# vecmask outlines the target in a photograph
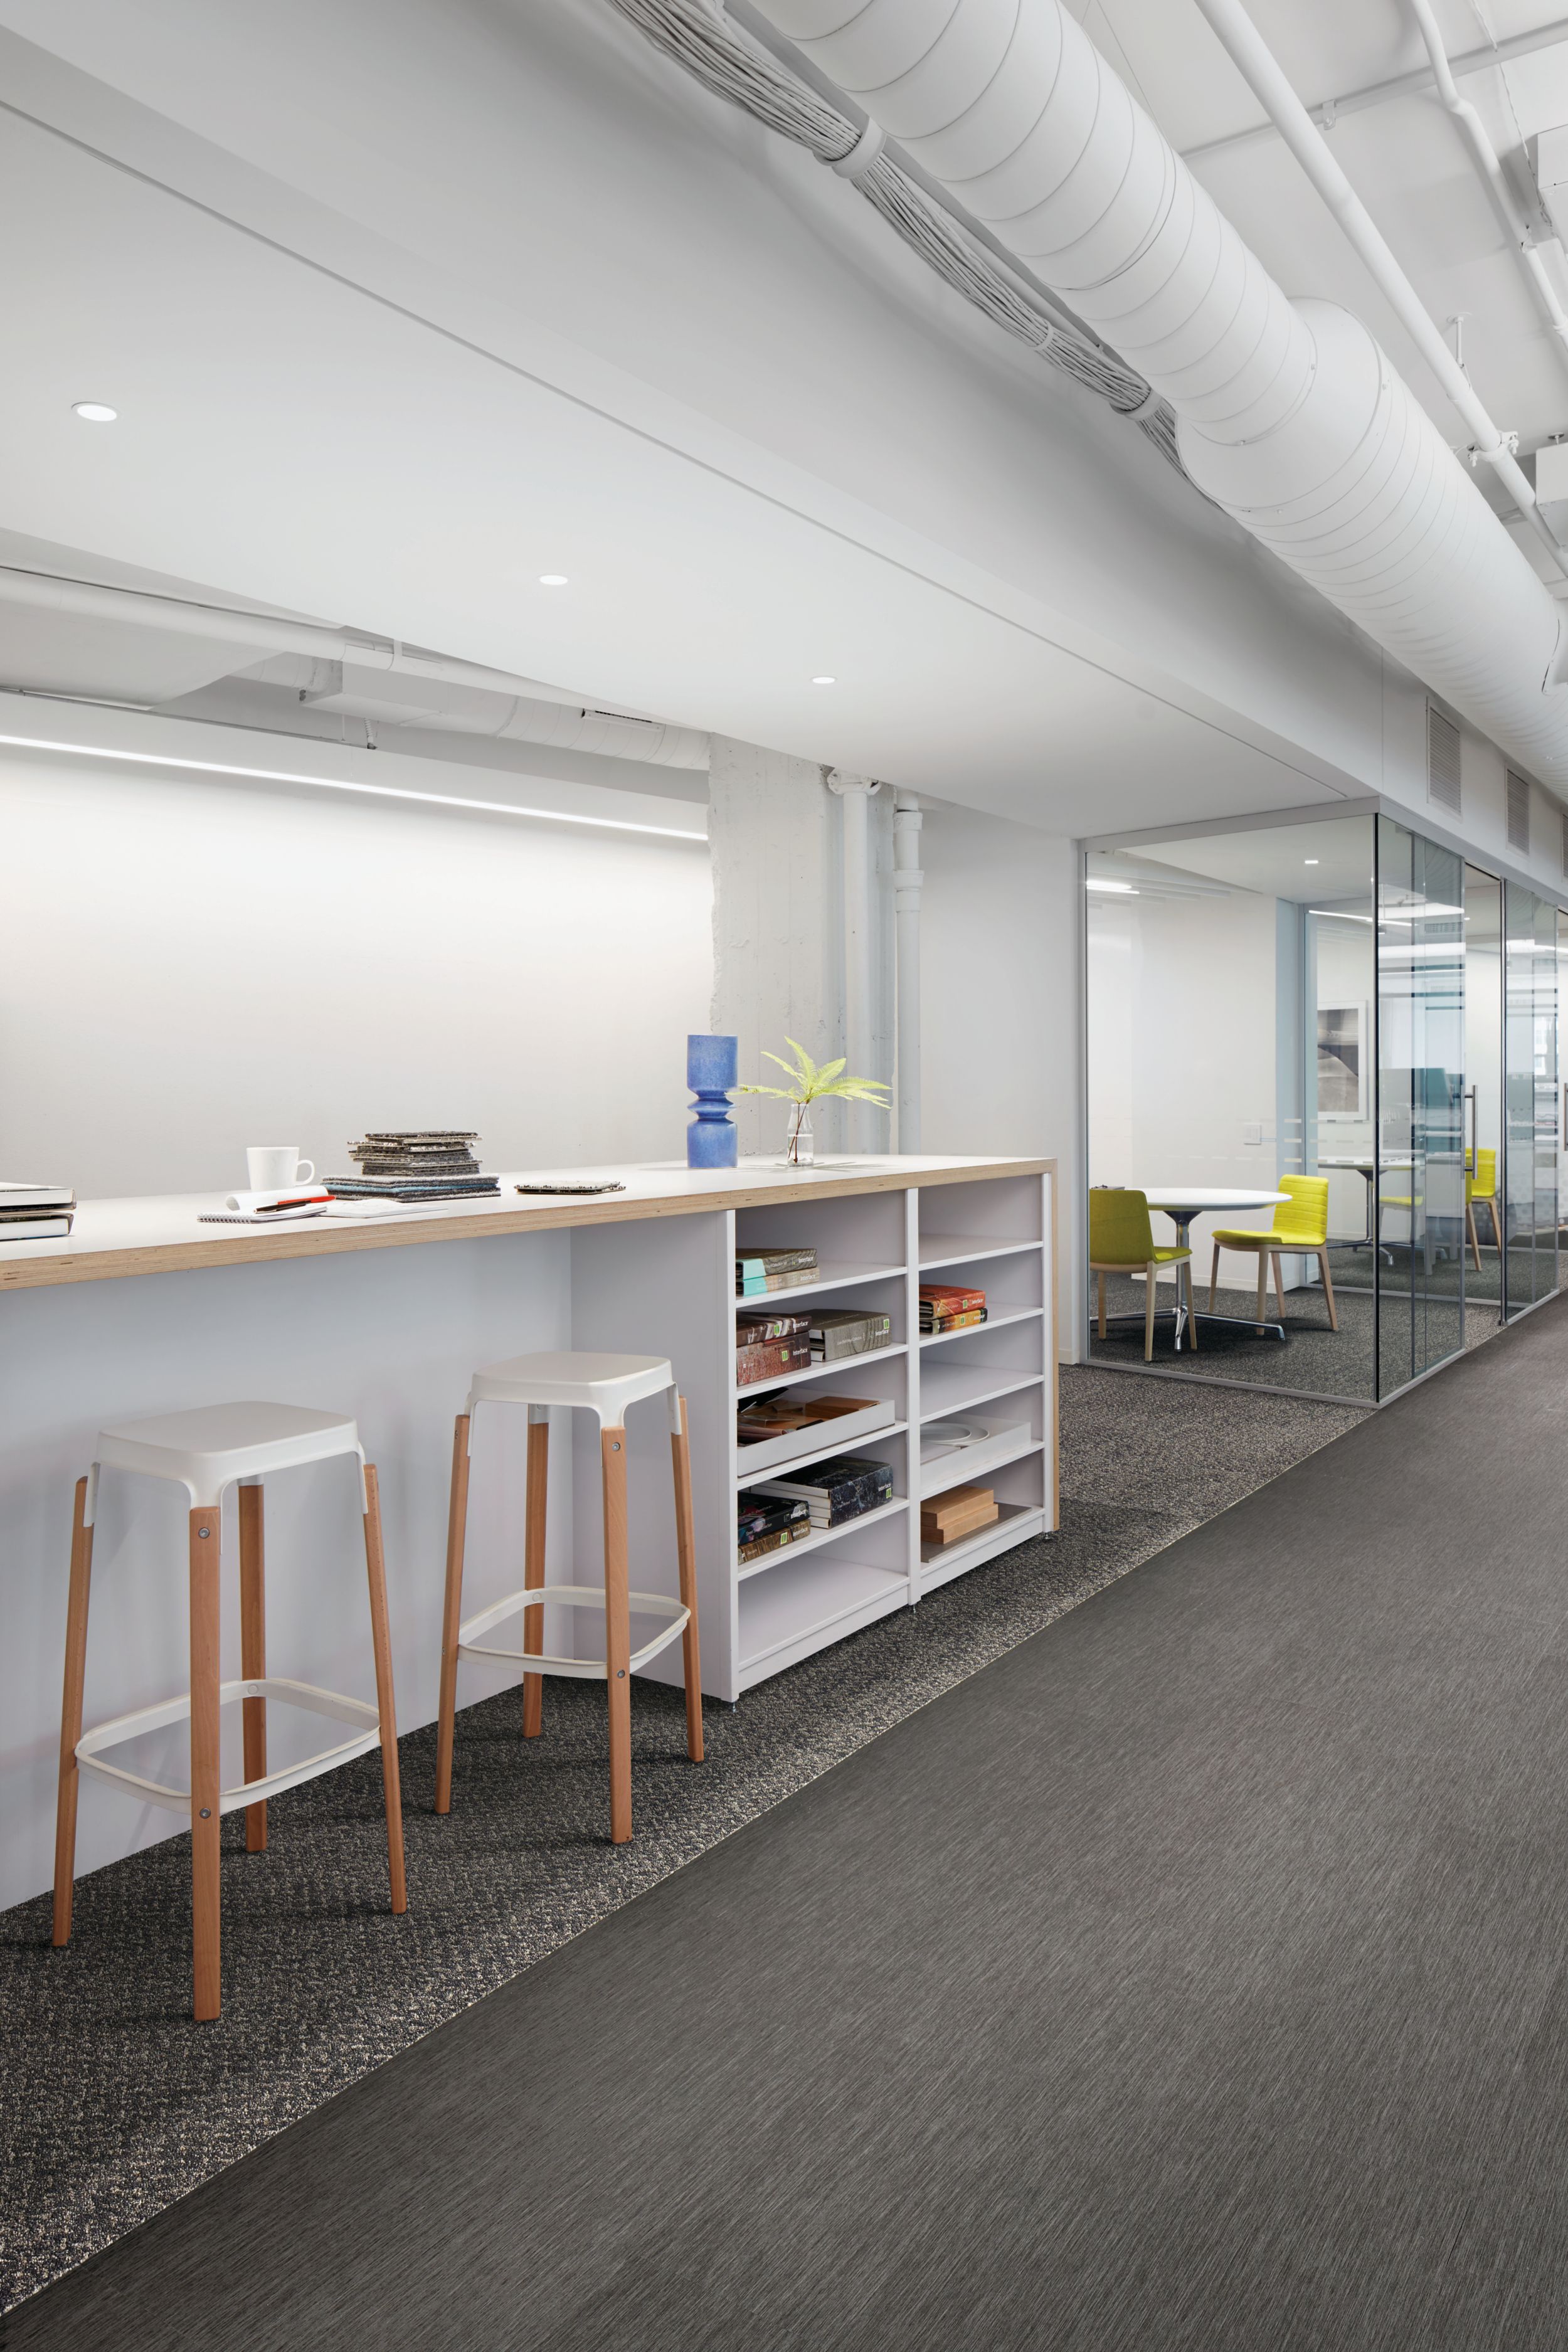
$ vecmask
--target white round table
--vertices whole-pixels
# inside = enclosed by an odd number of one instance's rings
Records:
[[[1290,1197],[1279,1190],[1259,1186],[1194,1185],[1141,1185],[1150,1209],[1169,1215],[1176,1228],[1179,1245],[1189,1247],[1189,1228],[1197,1215],[1209,1212],[1243,1212],[1277,1207]],[[1287,1337],[1283,1322],[1221,1315],[1194,1307],[1194,1319],[1277,1334],[1281,1340]],[[1175,1311],[1174,1349],[1180,1352],[1187,1312],[1179,1302]]]

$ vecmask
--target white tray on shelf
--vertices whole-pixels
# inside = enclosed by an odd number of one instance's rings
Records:
[[[747,1484],[771,1468],[829,1448],[833,1453],[850,1450],[859,1439],[891,1424],[899,1416],[899,1408],[893,1400],[868,1400],[862,1410],[828,1421],[821,1421],[781,1436],[738,1446],[737,1467],[742,1482]],[[834,1366],[823,1369],[830,1375],[843,1367]]]
[[[1002,1465],[1030,1451],[1037,1443],[1030,1423],[969,1413],[954,1415],[951,1423],[926,1422],[921,1433],[921,1458],[918,1492],[922,1500],[937,1495],[952,1486],[969,1483],[984,1471]],[[937,1433],[950,1427],[966,1429],[973,1433],[968,1440],[933,1445]]]

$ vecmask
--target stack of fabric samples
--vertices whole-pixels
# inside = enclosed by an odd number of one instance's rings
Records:
[[[62,1237],[71,1233],[75,1198],[72,1187],[0,1182],[0,1244]]]
[[[800,1499],[782,1499],[758,1489],[740,1494],[737,1511],[738,1565],[742,1566],[806,1538],[813,1530],[806,1502]]]
[[[921,1285],[919,1292],[920,1327],[922,1335],[928,1336],[984,1323],[987,1318],[986,1292],[957,1285]]]
[[[357,1176],[331,1177],[324,1180],[331,1194],[341,1197],[371,1196],[418,1202],[499,1193],[499,1179],[483,1175],[469,1147],[479,1139],[473,1131],[418,1130],[411,1131],[369,1131],[361,1142],[348,1146],[350,1156],[360,1164]]]
[[[804,1314],[736,1313],[736,1386],[753,1385],[809,1366],[813,1360],[809,1318]]]
[[[738,1248],[736,1255],[736,1296],[747,1297],[759,1297],[815,1282],[817,1273],[817,1252],[811,1246],[768,1248],[759,1246]]]
[[[815,1310],[808,1318],[812,1359],[827,1364],[889,1346],[891,1339],[891,1319],[888,1314],[854,1308]]]
[[[786,1478],[759,1482],[752,1496],[800,1503],[809,1511],[812,1531],[837,1527],[885,1505],[893,1498],[893,1473],[891,1465],[870,1458],[844,1454],[795,1472]]]

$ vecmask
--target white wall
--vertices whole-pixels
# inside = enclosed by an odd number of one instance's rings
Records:
[[[1069,1359],[1079,1353],[1081,1314],[1080,971],[1079,863],[1074,844],[941,801],[925,802],[922,832],[922,1150],[1057,1157],[1059,1164],[1059,1345]]]
[[[352,1172],[344,1147],[365,1129],[453,1125],[479,1131],[483,1160],[497,1167],[683,1157],[685,1035],[709,1019],[710,887],[704,844],[245,785],[14,752],[0,762],[0,1171],[13,1181],[62,1181],[86,1194],[205,1190],[240,1181],[247,1143],[294,1142],[326,1173]]]

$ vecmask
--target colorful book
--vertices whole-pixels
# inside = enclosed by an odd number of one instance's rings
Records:
[[[812,1531],[809,1520],[804,1519],[793,1524],[738,1544],[737,1565],[744,1566],[772,1552],[781,1550],[808,1536]]]
[[[834,1527],[891,1501],[894,1483],[891,1465],[870,1458],[845,1454],[795,1473],[788,1477],[760,1482],[752,1491],[755,1495],[779,1497],[780,1501],[799,1500],[808,1508],[813,1528]]]
[[[982,1325],[988,1320],[988,1309],[982,1308],[966,1310],[949,1315],[943,1315],[929,1318],[922,1313],[920,1328],[922,1336],[931,1336],[952,1330]]]
[[[814,1360],[830,1363],[875,1350],[891,1343],[891,1320],[887,1314],[849,1308],[818,1310],[810,1317],[810,1345]]]
[[[810,1344],[803,1336],[759,1345],[736,1347],[736,1385],[743,1387],[764,1382],[809,1367],[813,1360]]]
[[[736,1295],[747,1298],[765,1296],[814,1283],[817,1277],[815,1266],[765,1276],[742,1275],[738,1266]]]
[[[736,1344],[738,1349],[786,1339],[809,1339],[810,1318],[806,1314],[738,1312],[736,1318]]]

